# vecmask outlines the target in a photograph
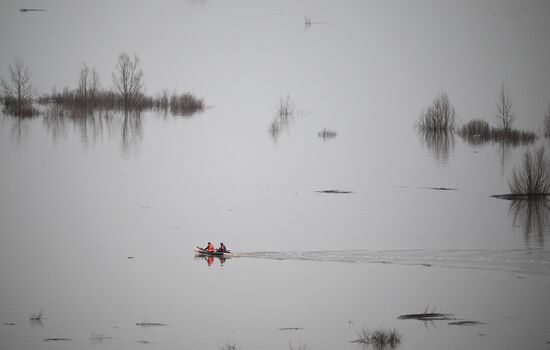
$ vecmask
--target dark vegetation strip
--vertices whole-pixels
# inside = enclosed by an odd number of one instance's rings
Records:
[[[142,322],[140,323],[136,323],[137,326],[146,327],[154,327],[167,326],[167,324],[160,323],[154,322]]]
[[[442,187],[419,187],[422,189],[432,190],[443,191],[457,191],[458,189],[459,188]]]
[[[293,331],[302,330],[305,328],[293,327],[287,327],[283,328],[279,328],[278,330],[283,331],[288,331],[292,330]]]
[[[424,312],[426,313],[411,314],[407,314],[399,316],[398,319],[405,320],[413,319],[414,320],[428,321],[443,320],[453,320],[453,314],[444,313],[428,312]]]
[[[468,320],[463,320],[465,321],[459,321],[451,322],[447,323],[450,325],[467,326],[469,326],[481,325],[485,324],[484,322]]]
[[[528,131],[523,131],[512,129],[505,129],[501,127],[491,127],[487,121],[478,119],[474,119],[469,121],[457,130],[458,135],[471,144],[476,144],[478,145],[491,142],[504,143],[515,145],[527,145],[532,143],[537,140],[537,135],[535,133]]]
[[[332,194],[349,194],[354,193],[353,191],[335,190],[318,190],[315,192],[319,193]]]

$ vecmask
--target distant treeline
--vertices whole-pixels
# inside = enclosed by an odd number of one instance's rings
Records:
[[[112,88],[101,89],[99,73],[95,69],[83,64],[78,77],[78,87],[74,89],[64,88],[62,92],[53,91],[49,94],[42,95],[36,100],[42,104],[54,104],[68,108],[91,109],[97,108],[106,109],[131,109],[135,110],[155,108],[165,110],[177,115],[190,115],[205,108],[203,99],[195,96],[189,92],[179,94],[175,92],[169,94],[167,90],[154,96],[145,96],[143,82],[143,72],[140,66],[140,61],[137,55],[131,57],[125,53],[121,53],[112,72]],[[2,102],[6,113],[18,116],[32,116],[38,114],[38,110],[32,106],[36,93],[32,87],[29,70],[22,58],[16,58],[13,63],[9,65],[10,77],[6,80],[1,78],[0,83],[2,90]]]

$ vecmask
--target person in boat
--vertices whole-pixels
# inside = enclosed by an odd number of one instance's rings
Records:
[[[215,248],[213,244],[210,242],[208,242],[207,247],[203,249],[206,250],[208,252],[215,252]]]
[[[220,243],[220,247],[217,250],[217,252],[221,252],[224,253],[228,252],[228,251],[225,245],[223,244],[225,243]]]

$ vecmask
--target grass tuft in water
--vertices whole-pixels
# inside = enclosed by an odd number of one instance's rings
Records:
[[[334,130],[325,128],[319,132],[318,133],[318,137],[319,137],[325,140],[334,138],[337,136],[337,132]]]
[[[220,346],[220,350],[236,350],[238,349],[236,344],[234,343],[225,343],[221,348]]]
[[[32,321],[41,321],[42,317],[43,317],[44,311],[42,310],[38,312],[34,312],[30,314],[29,319]]]
[[[357,332],[358,339],[352,342],[372,345],[375,349],[394,348],[401,343],[402,337],[398,330],[394,329],[383,329],[385,328],[369,329],[364,327]]]

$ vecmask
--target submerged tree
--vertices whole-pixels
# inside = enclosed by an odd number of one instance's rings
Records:
[[[99,75],[95,68],[96,67],[91,68],[85,63],[83,63],[79,76],[79,85],[77,90],[77,94],[80,102],[85,103],[93,103],[97,96],[99,89]]]
[[[115,70],[112,74],[113,82],[115,89],[115,91],[119,96],[124,107],[136,107],[143,95],[143,84],[142,80],[143,76],[143,72],[140,66],[140,62],[139,58],[135,53],[133,60],[127,53],[121,53],[115,66]]]
[[[544,146],[542,146],[533,152],[527,151],[523,157],[522,166],[519,170],[515,168],[513,171],[511,180],[509,182],[509,186],[512,194],[517,195],[529,196],[546,195],[550,195],[550,164],[546,158]]]
[[[454,107],[450,102],[448,95],[444,92],[435,98],[431,105],[421,114],[417,126],[418,124],[419,129],[427,131],[451,131],[455,128],[456,118],[456,113]]]
[[[35,112],[32,106],[32,100],[34,95],[32,85],[30,80],[31,78],[28,68],[23,58],[17,57],[9,67],[9,80],[0,79],[0,84],[2,89],[4,105],[9,113],[19,116],[33,115]]]
[[[498,126],[505,130],[510,130],[513,122],[516,118],[515,113],[512,108],[513,107],[510,95],[503,82],[499,93],[497,104],[496,116]]]

